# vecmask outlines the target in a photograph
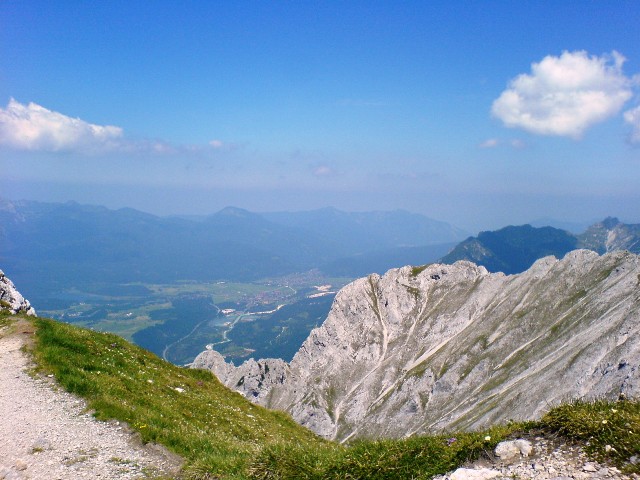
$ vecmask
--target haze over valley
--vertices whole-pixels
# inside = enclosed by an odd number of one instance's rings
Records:
[[[560,258],[576,248],[587,248],[600,253],[624,249],[640,254],[640,226],[609,217],[577,234],[553,227],[512,226],[471,236],[453,225],[404,211],[380,212],[344,212],[331,207],[313,211],[258,214],[231,206],[205,217],[160,217],[130,209],[113,210],[71,202],[59,204],[1,199],[0,207],[0,240],[4,248],[0,253],[0,262],[42,314],[81,326],[118,333],[177,365],[190,363],[205,347],[219,351],[229,360],[276,358],[290,361],[312,329],[322,326],[338,290],[357,278],[408,265],[470,260],[492,272],[521,273],[547,254]]]

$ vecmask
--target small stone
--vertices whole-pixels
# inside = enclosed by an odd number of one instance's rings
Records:
[[[20,459],[17,459],[14,465],[17,471],[22,471],[26,470],[28,465],[27,464],[24,460]]]
[[[516,446],[518,447],[522,456],[527,457],[530,455],[533,450],[533,447],[530,441],[519,439],[515,441]]]
[[[640,463],[640,457],[639,457],[635,455],[631,457],[630,457],[629,461],[630,463],[635,465]]]
[[[539,471],[544,470],[544,466],[538,463],[534,463],[532,466],[533,470]]]
[[[13,470],[9,470],[7,474],[3,477],[0,477],[1,478],[3,478],[3,480],[22,480],[23,476],[18,472]]]
[[[496,456],[500,457],[500,459],[504,461],[516,458],[520,456],[528,457],[533,449],[531,442],[521,439],[516,440],[500,442],[496,447],[494,452]]]
[[[476,470],[476,469],[459,468],[451,474],[449,476],[450,480],[489,480],[498,477],[502,476],[501,472],[491,469],[484,468]]]
[[[34,452],[48,450],[52,449],[52,446],[50,441],[43,437],[38,437],[32,446],[32,451]]]
[[[593,463],[588,462],[583,465],[582,470],[586,472],[597,472],[598,470],[596,467]]]

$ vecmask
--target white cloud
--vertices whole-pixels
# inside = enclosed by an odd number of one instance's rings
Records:
[[[630,141],[633,143],[640,143],[640,106],[636,107],[636,108],[629,110],[624,113],[624,120],[631,125],[632,129],[630,136]]]
[[[508,87],[492,104],[492,114],[503,121],[507,127],[517,127],[536,134],[566,136],[578,139],[587,128],[618,113],[632,95],[631,86],[633,82],[621,72],[625,57],[614,51],[611,55],[589,56],[586,51],[565,52],[559,57],[547,55],[541,62],[531,64],[531,74],[521,74],[511,81]]]
[[[494,138],[490,138],[479,144],[479,147],[484,149],[493,148],[499,147],[506,144],[514,148],[519,149],[525,148],[526,145],[525,142],[520,139],[512,139],[508,141]]]
[[[499,145],[499,140],[494,138],[491,138],[486,140],[480,144],[480,148],[493,148]]]
[[[114,126],[102,126],[88,123],[78,118],[72,118],[57,112],[52,111],[34,103],[24,105],[11,98],[5,110],[0,107],[0,144],[19,150],[42,151],[78,151],[95,153],[117,149],[122,146],[121,140],[123,133],[121,128]]]
[[[224,145],[224,143],[220,140],[214,139],[209,142],[209,145],[215,149],[219,149],[223,147]]]
[[[330,176],[334,174],[334,172],[329,166],[325,165],[321,165],[316,167],[315,167],[313,171],[313,175],[319,177],[323,177]]]

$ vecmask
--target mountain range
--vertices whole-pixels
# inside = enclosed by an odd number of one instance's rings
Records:
[[[130,209],[111,210],[104,207],[81,205],[74,202],[48,203],[0,200],[0,262],[34,302],[45,304],[49,292],[60,286],[71,287],[99,281],[108,284],[143,282],[170,283],[179,280],[211,281],[224,280],[249,281],[322,267],[354,278],[371,267],[387,267],[384,258],[412,264],[421,248],[441,244],[427,261],[434,260],[466,235],[462,231],[445,223],[403,211],[354,213],[344,212],[331,208],[308,212],[259,214],[230,206],[210,216],[198,218],[160,217]],[[349,258],[355,258],[356,268],[349,269]]]

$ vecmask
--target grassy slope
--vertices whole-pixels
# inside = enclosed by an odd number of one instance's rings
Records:
[[[115,418],[126,422],[142,436],[143,441],[163,444],[186,459],[186,472],[193,476],[206,478],[203,472],[241,478],[250,460],[266,445],[292,442],[309,448],[322,447],[326,443],[307,430],[299,426],[286,414],[270,411],[246,401],[241,395],[226,388],[208,371],[183,369],[163,361],[156,356],[111,334],[98,333],[45,319],[37,319],[35,356],[38,364],[44,371],[53,373],[58,381],[64,388],[85,398],[99,419]]]
[[[45,319],[36,319],[37,332],[34,353],[40,369],[53,373],[64,388],[86,398],[99,419],[113,418],[127,422],[146,440],[163,444],[185,458],[185,478],[342,479],[427,478],[453,469],[468,460],[488,452],[502,439],[534,429],[557,433],[588,444],[587,449],[596,458],[609,461],[629,471],[640,472],[640,466],[627,463],[631,455],[640,455],[640,401],[581,403],[565,405],[553,410],[540,422],[493,427],[489,431],[418,437],[402,440],[360,441],[346,447],[324,441],[296,424],[285,414],[258,407],[223,386],[208,372],[178,368],[114,335],[93,332]]]

